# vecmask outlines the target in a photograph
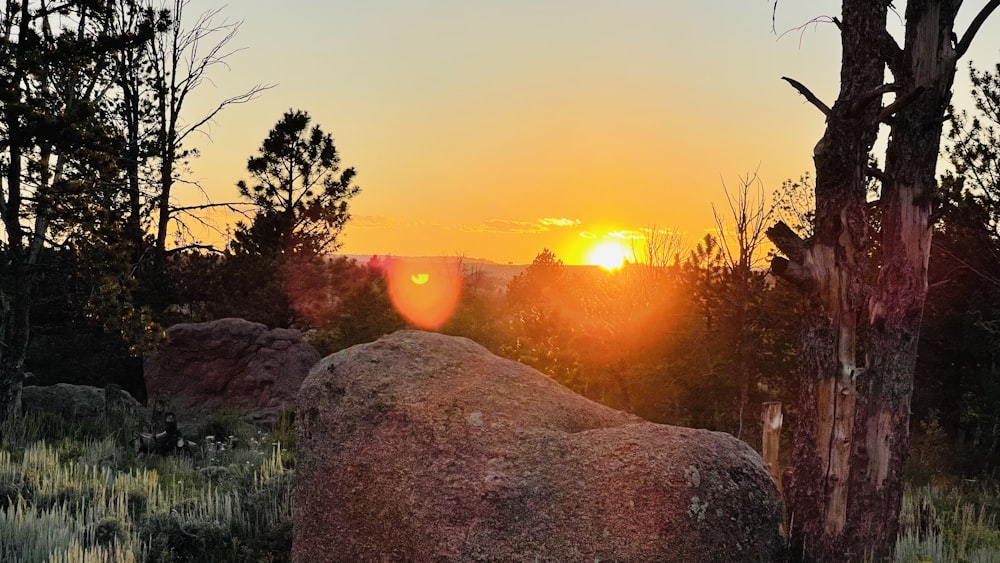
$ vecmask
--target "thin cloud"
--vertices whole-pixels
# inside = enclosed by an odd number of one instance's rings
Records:
[[[549,226],[558,227],[569,227],[581,225],[580,219],[556,218],[543,218],[538,221],[542,226],[549,227]]]
[[[512,233],[517,234],[535,234],[549,231],[553,228],[561,228],[578,226],[582,223],[578,220],[565,218],[554,218],[550,217],[540,219],[536,222],[501,219],[494,219],[473,225],[468,225],[461,227],[461,231],[470,232]]]
[[[547,231],[546,227],[532,222],[518,221],[498,219],[494,219],[474,225],[464,226],[460,229],[466,232],[487,233],[499,233],[532,234]]]
[[[609,232],[607,236],[613,238],[624,240],[634,240],[645,239],[646,235],[642,231],[630,230],[622,230],[618,231]]]

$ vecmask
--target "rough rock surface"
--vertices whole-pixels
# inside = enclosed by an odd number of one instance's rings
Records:
[[[676,561],[680,562],[771,561],[779,559],[780,498],[760,458],[749,446],[726,434],[654,424],[581,398],[530,367],[497,357],[468,339],[403,330],[369,344],[356,346],[329,356],[314,367],[299,391],[297,413],[298,448],[293,555],[294,561]]]
[[[64,383],[48,386],[23,386],[21,393],[21,407],[23,412],[45,411],[57,414],[67,421],[97,420],[102,417],[128,417],[137,421],[145,417],[143,406],[126,391],[115,385],[110,385],[106,388]]]
[[[313,346],[304,341],[299,331],[287,329],[268,330],[265,325],[234,318],[228,318],[204,323],[184,323],[171,326],[167,331],[167,341],[157,352],[144,359],[144,374],[149,404],[158,411],[174,411],[180,424],[211,413],[226,411],[240,412],[252,418],[269,418],[284,408],[293,408],[297,390],[309,371],[322,357]]]

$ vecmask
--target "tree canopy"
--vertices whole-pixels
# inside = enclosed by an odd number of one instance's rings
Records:
[[[249,183],[241,179],[237,184],[240,194],[256,206],[256,214],[251,225],[240,222],[237,226],[233,248],[239,252],[274,253],[306,253],[317,255],[331,252],[341,246],[337,239],[349,218],[348,201],[360,192],[360,188],[352,184],[356,171],[351,167],[341,170],[340,158],[331,136],[316,125],[309,127],[312,118],[302,110],[289,110],[272,128],[259,149],[259,154],[248,159],[247,170],[254,179]]]

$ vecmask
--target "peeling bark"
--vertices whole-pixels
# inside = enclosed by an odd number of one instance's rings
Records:
[[[960,43],[955,45],[953,29],[959,0],[911,0],[907,2],[905,43],[901,49],[885,31],[887,1],[847,0],[843,1],[841,92],[828,114],[826,132],[813,151],[816,168],[816,236],[805,241],[789,235],[787,227],[778,224],[767,233],[787,258],[775,258],[771,270],[805,292],[814,306],[804,323],[799,425],[795,435],[788,501],[794,542],[808,561],[892,561],[903,489],[903,472],[909,444],[909,408],[922,312],[927,289],[927,269],[932,231],[935,171],[944,113],[949,103],[957,58],[999,1],[988,2]],[[867,161],[879,122],[885,120],[892,126],[881,180],[879,264],[868,265],[874,248],[868,236],[869,206],[866,200]],[[884,108],[880,96],[894,91],[899,97]],[[883,83],[886,67],[892,72],[892,84]]]

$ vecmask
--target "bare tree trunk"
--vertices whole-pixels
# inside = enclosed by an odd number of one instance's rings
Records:
[[[13,290],[11,295],[4,295],[3,339],[0,343],[4,348],[0,358],[0,427],[4,426],[17,415],[20,407],[20,395],[24,377],[24,360],[29,339],[30,321],[30,281],[24,267],[20,264],[14,263],[9,273]],[[3,433],[0,429],[0,439]]]
[[[783,537],[787,537],[788,533],[787,505],[784,501],[784,488],[782,480],[782,472],[779,461],[780,447],[780,437],[783,419],[781,402],[765,402],[762,406],[761,420],[762,424],[761,453],[763,459],[783,501],[782,519],[779,528],[779,534]]]
[[[156,187],[159,192],[157,196],[155,246],[157,263],[161,265],[166,255],[166,243],[171,222],[176,218],[177,210],[171,203],[177,166],[194,153],[184,147],[190,134],[199,131],[227,106],[249,102],[272,86],[259,84],[241,94],[224,99],[208,112],[192,119],[180,119],[188,96],[205,78],[212,67],[225,61],[233,51],[225,51],[240,28],[241,22],[228,23],[215,21],[223,9],[219,8],[202,13],[188,29],[181,26],[186,22],[184,12],[191,0],[173,0],[161,3],[161,7],[170,4],[172,21],[166,33],[155,38],[148,45],[147,56],[152,69],[156,93],[157,151],[160,162]],[[145,0],[151,8],[155,0]]]
[[[899,92],[897,100],[909,99],[891,118],[892,132],[888,147],[881,199],[881,266],[868,309],[867,329],[868,371],[859,381],[865,400],[857,415],[857,464],[852,468],[851,481],[857,490],[850,507],[849,517],[869,529],[863,535],[875,539],[875,546],[892,545],[898,532],[898,515],[902,500],[904,468],[909,446],[909,411],[921,319],[925,300],[936,191],[935,168],[958,55],[952,37],[955,16],[961,2],[954,0],[911,0],[907,3],[905,47],[899,60],[889,64]],[[873,553],[882,560],[890,558],[893,550],[883,548]],[[878,517],[882,514],[894,516],[888,519]]]
[[[7,136],[6,143],[6,193],[2,193],[2,219],[6,236],[6,243],[3,248],[6,262],[0,287],[0,301],[3,315],[0,321],[0,426],[5,426],[17,413],[24,371],[23,365],[28,343],[31,281],[27,264],[28,250],[21,221],[23,203],[22,184],[22,161],[27,143],[21,123],[20,108],[23,102],[20,89],[27,65],[28,51],[22,40],[14,45],[14,68],[8,83],[10,89],[2,92],[3,100],[7,106],[4,116]],[[18,38],[27,37],[30,28],[29,5],[25,2],[18,7],[8,5],[8,9],[21,9],[18,24]]]
[[[920,324],[927,287],[927,273],[936,189],[935,170],[944,115],[950,99],[955,65],[984,20],[1000,4],[1000,0],[989,1],[960,42],[952,32],[960,0],[912,0],[907,3],[905,45],[901,49],[885,29],[887,1],[844,0],[841,27],[843,50],[840,97],[829,109],[798,82],[788,81],[827,115],[827,131],[815,150],[817,207],[815,237],[806,241],[789,236],[790,230],[781,223],[767,233],[789,260],[776,258],[771,269],[806,292],[814,306],[806,322],[798,426],[793,447],[793,473],[788,492],[793,534],[806,561],[891,561],[898,528],[908,436],[909,409]],[[880,245],[870,244],[866,181],[869,174],[881,181]],[[891,125],[884,172],[868,170],[868,156],[880,121]],[[896,100],[882,108],[882,95],[895,92]],[[895,82],[882,84],[886,66]]]
[[[781,249],[809,272],[809,287],[815,308],[806,320],[799,419],[794,440],[791,465],[795,468],[787,493],[793,537],[807,546],[809,555],[819,560],[842,561],[859,545],[847,542],[851,534],[848,512],[850,458],[853,445],[857,390],[854,383],[858,372],[858,325],[865,305],[864,278],[867,268],[868,226],[866,165],[877,134],[878,103],[864,103],[863,97],[883,84],[884,61],[870,53],[871,38],[885,32],[887,1],[864,1],[843,3],[841,88],[837,101],[828,111],[826,132],[813,151],[816,168],[816,234],[809,245]]]

